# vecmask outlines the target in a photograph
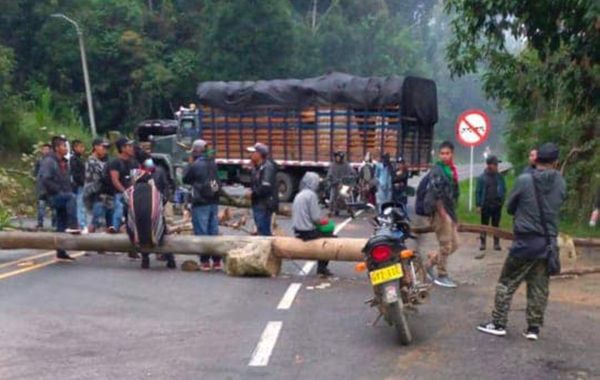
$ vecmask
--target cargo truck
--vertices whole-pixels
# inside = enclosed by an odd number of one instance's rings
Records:
[[[198,109],[179,112],[177,121],[148,121],[139,125],[136,131],[139,138],[151,142],[153,155],[160,155],[162,161],[169,161],[169,171],[175,179],[179,177],[187,155],[186,150],[197,137],[206,140],[214,152],[221,178],[226,182],[249,183],[249,154],[246,149],[258,141],[270,146],[271,155],[280,167],[277,178],[281,201],[290,201],[297,190],[299,181],[306,171],[314,171],[322,175],[326,173],[335,151],[342,150],[353,167],[359,167],[368,151],[375,158],[386,152],[393,158],[403,157],[412,172],[428,169],[431,159],[434,126],[438,119],[436,85],[432,80],[414,77],[358,77],[341,73],[332,73],[324,76],[302,80],[292,79],[250,82],[204,82],[198,85]],[[149,132],[148,128],[154,128],[156,133]]]

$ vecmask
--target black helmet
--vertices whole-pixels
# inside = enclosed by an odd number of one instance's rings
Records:
[[[344,152],[340,150],[339,150],[334,153],[334,157],[341,157],[343,159],[345,156],[345,152]]]

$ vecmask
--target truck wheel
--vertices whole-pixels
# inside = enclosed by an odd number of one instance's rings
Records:
[[[292,199],[292,197],[296,190],[296,181],[294,176],[288,173],[282,172],[278,172],[276,176],[276,181],[279,194],[279,200],[282,202],[290,202]]]

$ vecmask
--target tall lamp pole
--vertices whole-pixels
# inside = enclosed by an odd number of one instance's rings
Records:
[[[72,19],[61,13],[56,13],[51,15],[50,17],[61,18],[72,24],[75,28],[78,36],[81,57],[84,79],[86,96],[91,130],[93,137],[97,136],[93,104],[91,90],[87,65],[87,61],[83,37],[83,34],[77,22]]]

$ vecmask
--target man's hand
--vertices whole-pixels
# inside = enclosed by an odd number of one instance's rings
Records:
[[[252,196],[252,192],[251,190],[247,190],[244,194],[244,198],[250,200]]]

